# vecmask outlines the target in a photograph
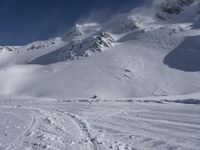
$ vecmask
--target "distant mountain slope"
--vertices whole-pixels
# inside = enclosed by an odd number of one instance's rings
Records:
[[[76,25],[67,33],[63,36],[45,41],[37,42],[32,43],[26,46],[0,47],[0,76],[1,86],[0,95],[22,95],[40,97],[45,97],[65,99],[70,98],[120,98],[152,96],[175,95],[189,94],[196,92],[200,92],[200,87],[199,44],[200,28],[199,13],[200,1],[183,0],[163,1],[156,0],[151,4],[145,5],[142,7],[134,9],[128,13],[119,15],[108,21],[102,24],[92,23],[87,23]]]

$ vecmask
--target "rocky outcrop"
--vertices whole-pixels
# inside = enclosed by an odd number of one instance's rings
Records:
[[[162,0],[155,3],[155,6],[158,11],[156,14],[156,16],[160,19],[164,20],[169,18],[173,15],[176,15],[183,11],[185,7],[187,7],[191,5],[195,0],[168,0],[162,1]]]

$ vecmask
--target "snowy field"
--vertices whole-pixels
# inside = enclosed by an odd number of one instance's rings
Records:
[[[0,150],[200,150],[200,48],[200,0],[193,0],[154,0],[156,6],[148,4],[143,7],[135,9],[128,13],[122,14],[102,24],[94,23],[85,23],[76,25],[62,37],[53,38],[46,41],[37,41],[24,46],[0,46]]]
[[[1,101],[0,112],[1,121],[0,124],[0,150],[31,150],[35,149],[40,150],[44,149],[51,150],[199,150],[200,144],[200,100],[178,100],[174,101],[164,100],[157,101],[151,100],[128,100],[122,101],[118,100],[106,101],[93,100],[61,101],[44,101],[40,100],[33,102],[25,100],[10,100]]]

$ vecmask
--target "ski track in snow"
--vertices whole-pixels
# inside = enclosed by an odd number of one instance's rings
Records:
[[[17,102],[1,102],[0,111],[1,118],[0,127],[0,150],[41,150],[45,149],[50,150],[133,150],[146,150],[150,149],[161,150],[198,150],[200,146],[200,109],[198,104],[188,104],[172,102],[136,101],[91,101],[47,102],[23,103],[16,105]]]

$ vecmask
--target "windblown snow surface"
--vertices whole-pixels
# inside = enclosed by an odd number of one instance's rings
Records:
[[[141,8],[135,8],[128,13],[119,15],[108,21],[100,24],[88,22],[76,25],[68,32],[62,36],[45,41],[34,42],[24,46],[0,46],[0,150],[83,150],[200,150],[200,144],[200,19],[200,0],[155,0],[147,1]]]

